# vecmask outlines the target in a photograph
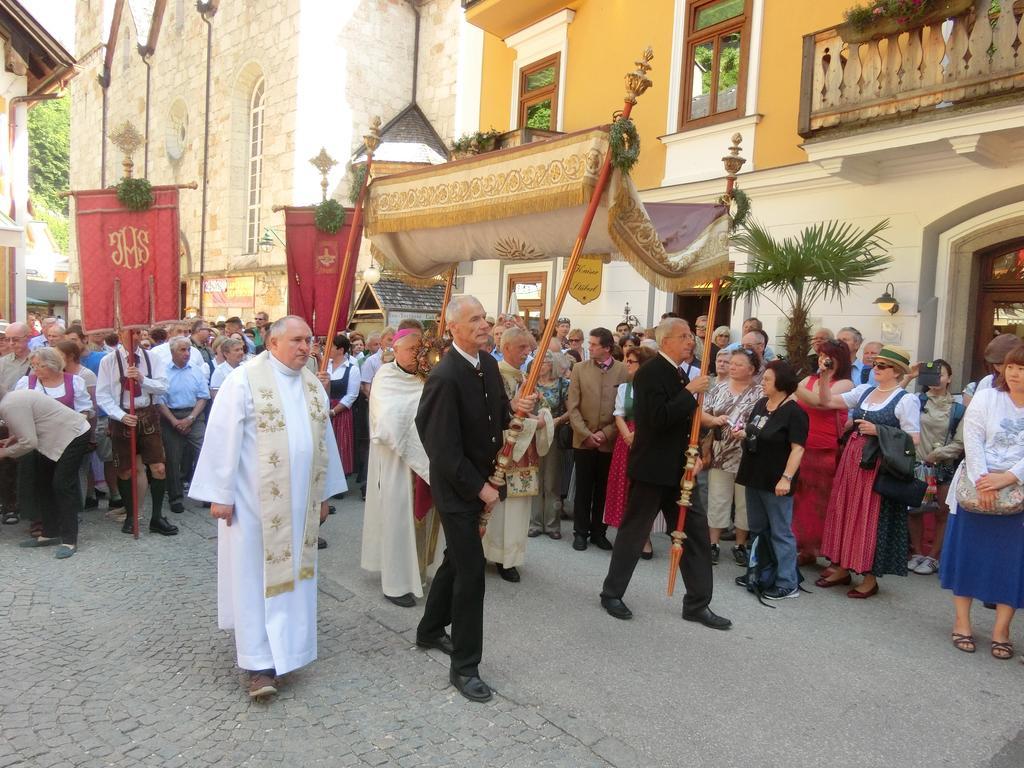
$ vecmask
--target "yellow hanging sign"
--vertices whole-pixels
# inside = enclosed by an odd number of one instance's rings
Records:
[[[599,255],[585,255],[580,258],[575,271],[570,280],[569,295],[581,304],[587,304],[599,297],[602,288],[603,274],[603,257]]]

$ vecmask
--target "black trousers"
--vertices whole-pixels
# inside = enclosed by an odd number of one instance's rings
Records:
[[[607,527],[603,521],[607,482],[612,456],[611,452],[604,453],[595,449],[574,449],[574,457],[576,484],[574,510],[574,533],[586,537],[605,535]]]
[[[91,436],[88,432],[72,440],[56,462],[38,453],[34,454],[30,472],[33,498],[38,502],[45,537],[60,537],[63,544],[77,545],[78,527],[78,518],[84,508],[80,482],[80,468],[84,457],[89,449]]]
[[[440,518],[446,539],[446,548],[442,563],[435,574],[428,594],[424,613],[417,630],[418,637],[429,639],[439,637],[450,623],[454,650],[451,659],[451,668],[455,673],[466,676],[478,676],[478,666],[482,656],[483,632],[483,606],[485,590],[485,559],[479,533],[478,514],[473,512],[448,513],[439,509]]]
[[[165,419],[161,418],[161,432],[164,445],[168,500],[172,503],[181,503],[184,495],[183,484],[186,474],[183,470],[185,455],[191,451],[196,457],[201,450],[205,434],[205,422],[201,416],[192,424],[188,433],[182,433],[177,430]],[[183,418],[191,412],[191,408],[172,409],[172,413],[178,418]]]
[[[365,490],[367,480],[368,458],[370,442],[368,412],[368,399],[360,392],[352,406],[353,422],[354,453],[356,481],[358,485]]]
[[[656,516],[660,512],[665,513],[669,531],[674,530],[678,512],[679,488],[632,481],[624,517],[615,539],[610,566],[600,595],[604,598],[623,598]],[[695,488],[692,498],[693,505],[688,509],[684,529],[686,536],[680,570],[686,590],[683,603],[683,613],[688,614],[699,612],[710,604],[713,590],[713,582],[710,543],[706,512]]]

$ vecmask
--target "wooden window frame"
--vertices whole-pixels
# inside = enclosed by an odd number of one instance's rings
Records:
[[[514,293],[515,285],[521,283],[540,283],[541,287],[539,304],[540,316],[540,328],[543,329],[547,320],[546,314],[547,306],[547,295],[549,275],[547,272],[531,272],[529,273],[513,273],[507,274],[507,291],[505,303],[506,307]],[[532,300],[526,309],[539,309],[534,307]],[[523,307],[520,304],[520,317]]]
[[[558,103],[561,80],[561,72],[560,53],[555,53],[542,59],[530,63],[519,70],[518,105],[518,113],[517,128],[526,128],[526,119],[527,109],[534,104],[550,99],[552,104],[551,117],[551,124],[548,130],[554,131],[558,130]],[[555,82],[550,86],[530,92],[526,92],[526,84],[528,76],[553,64],[555,68]]]
[[[753,15],[752,0],[745,0],[743,15],[719,23],[698,32],[693,32],[698,12],[703,8],[720,0],[697,0],[687,6],[685,27],[682,84],[678,121],[680,131],[700,128],[742,118],[746,115],[746,98]],[[713,66],[710,94],[712,99],[709,116],[689,119],[693,82],[693,53],[697,46],[710,41],[714,42],[713,62],[717,62],[719,54],[718,41],[722,35],[739,30],[741,35],[740,66],[735,108],[726,112],[716,113],[713,108],[718,96],[718,66]]]
[[[989,325],[992,311],[997,303],[1015,301],[1021,297],[1024,287],[1016,284],[1011,280],[994,280],[993,271],[995,259],[1011,250],[1024,248],[1024,238],[1014,238],[983,249],[976,254],[980,263],[980,272],[976,294],[978,301],[979,322],[976,323],[974,346],[969,362],[971,376],[965,376],[964,380],[976,380],[988,372],[988,367],[983,358],[985,348],[991,339],[991,329]],[[981,322],[981,317],[990,318]]]
[[[256,254],[262,231],[262,181],[266,107],[266,81],[262,76],[257,79],[249,95],[249,110],[248,114],[246,180],[246,254]]]

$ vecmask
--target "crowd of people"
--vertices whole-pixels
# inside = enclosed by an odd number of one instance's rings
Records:
[[[452,655],[451,681],[467,698],[484,701],[491,695],[479,672],[486,563],[508,583],[521,581],[530,537],[563,538],[563,520],[571,521],[571,549],[611,551],[600,603],[614,618],[632,618],[623,598],[639,559],[654,558],[651,536],[674,531],[691,424],[698,419],[701,436],[680,569],[685,588],[683,618],[719,630],[732,624],[712,611],[713,568],[728,561],[739,567],[735,581],[769,602],[797,598],[808,567],[817,588],[847,587],[847,597],[864,600],[878,594],[883,575],[936,574],[954,595],[953,646],[964,652],[976,650],[970,612],[974,599],[996,607],[991,655],[1011,659],[1010,621],[1024,601],[1024,529],[1020,521],[1024,460],[1024,342],[1009,333],[993,339],[984,353],[992,373],[954,394],[952,365],[943,360],[914,363],[906,349],[865,339],[855,328],[814,328],[808,360],[782,360],[756,317],[745,320],[736,339],[729,328],[667,314],[655,328],[581,329],[562,317],[546,350],[518,315],[489,316],[473,297],[455,297],[447,309],[448,344],[443,350],[415,319],[369,333],[349,330],[319,345],[300,318],[184,322],[116,334],[89,334],[56,318],[7,325],[0,340],[0,503],[3,524],[29,526],[23,547],[53,547],[61,560],[76,554],[82,511],[99,510],[133,534],[132,500],[149,491],[149,533],[174,537],[187,495],[208,506],[221,524],[221,626],[235,629],[239,665],[250,672],[252,696],[273,694],[277,677],[315,658],[315,591],[309,550],[327,546],[316,530],[352,482],[365,500],[361,566],[380,575],[383,597],[408,609],[427,596],[416,643]],[[265,598],[279,599],[281,615],[313,617],[313,632],[288,629],[254,606]],[[258,454],[268,472],[254,473],[239,456]],[[536,392],[523,397],[523,382],[536,366]]]

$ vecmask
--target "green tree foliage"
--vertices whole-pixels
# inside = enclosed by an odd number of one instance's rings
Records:
[[[29,185],[36,218],[48,223],[59,248],[66,252],[68,244],[68,200],[59,195],[69,187],[70,146],[70,100],[66,97],[36,104],[29,111]]]

